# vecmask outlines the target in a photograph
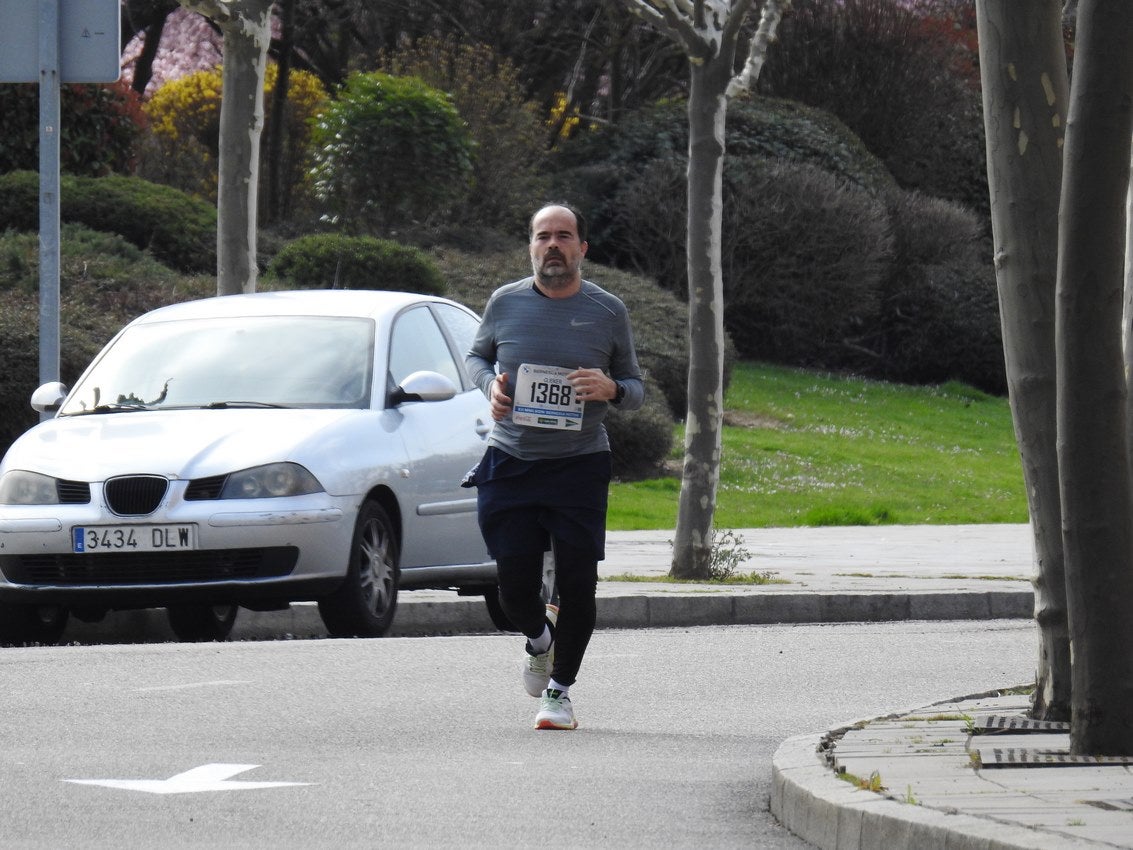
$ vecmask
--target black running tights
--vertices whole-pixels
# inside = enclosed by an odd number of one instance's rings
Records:
[[[591,552],[555,539],[552,544],[555,556],[559,612],[554,634],[555,648],[552,678],[566,687],[574,684],[596,622],[596,605],[597,561]],[[503,610],[514,626],[530,639],[535,639],[542,635],[546,619],[545,602],[541,595],[543,572],[543,552],[497,558],[500,603]]]

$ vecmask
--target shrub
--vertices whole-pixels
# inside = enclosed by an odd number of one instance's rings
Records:
[[[427,219],[449,204],[461,201],[468,191],[472,168],[473,143],[467,129],[448,96],[413,77],[397,77],[377,72],[353,74],[313,125],[315,195],[327,204],[333,218],[353,231],[388,231],[396,224]]]
[[[774,49],[770,50],[759,80],[759,91],[809,104],[839,116],[885,164],[903,188],[914,188],[954,200],[981,211],[988,209],[979,90],[957,59],[956,38],[940,36],[941,31],[955,32],[955,21],[933,21],[931,16],[940,13],[927,4],[895,3],[890,0],[847,0],[835,4],[826,0],[794,0],[791,14],[784,17]]]
[[[60,380],[71,386],[93,357],[124,323],[163,304],[215,295],[214,276],[187,277],[175,273],[117,235],[99,232],[74,224],[64,224],[60,235]],[[38,330],[39,247],[36,233],[0,232],[0,295],[5,307],[0,313],[0,356],[5,366],[0,372],[0,455],[19,434],[36,424],[38,416],[29,406],[30,395],[39,383]]]
[[[433,261],[420,250],[390,241],[367,236],[349,236],[337,234],[316,234],[298,238],[283,247],[269,266],[267,275],[285,280],[297,288],[379,289],[416,292],[427,294],[443,294],[446,288],[445,281]]]
[[[621,198],[654,162],[661,161],[683,165],[687,160],[687,104],[683,101],[665,101],[627,117],[622,122],[579,135],[564,145],[556,156],[555,184],[560,195],[569,197],[588,212],[593,232],[603,237],[591,246],[591,256],[598,261],[638,268],[634,244],[641,221],[629,221],[620,210]],[[729,159],[739,156],[758,156],[814,165],[873,193],[891,190],[895,184],[885,168],[836,117],[820,110],[768,97],[750,97],[730,100],[726,124],[726,145]],[[673,185],[669,199],[682,202],[686,193],[683,185]]]
[[[90,176],[102,176],[112,172],[129,173],[134,165],[145,124],[139,97],[124,81],[103,85],[65,85],[60,88],[60,169],[62,173]],[[38,170],[40,129],[38,86],[25,84],[0,84],[0,115],[4,115],[4,131],[0,136],[0,172],[23,170]]]
[[[502,232],[524,235],[533,199],[546,196],[547,180],[544,174],[547,155],[545,133],[537,105],[523,99],[523,89],[516,68],[508,59],[496,56],[488,46],[463,44],[451,36],[444,39],[424,38],[390,56],[386,63],[391,74],[418,77],[428,84],[449,93],[477,148],[472,172],[473,190],[462,205],[453,211],[453,218],[466,228],[470,222],[485,222]]]
[[[847,364],[847,339],[856,334],[877,309],[880,285],[891,268],[892,239],[884,205],[868,192],[815,167],[753,157],[733,158],[726,167],[728,189],[725,204],[725,323],[743,358],[766,359],[793,365],[839,368]]]
[[[604,422],[610,439],[613,473],[620,478],[654,477],[661,472],[664,461],[668,458],[674,442],[674,419],[662,395],[658,393],[656,383],[647,379],[645,404],[638,410],[624,412],[611,405]]]
[[[112,327],[116,330],[120,319],[133,317],[168,302],[169,292],[181,292],[183,298],[215,295],[215,278],[211,275],[187,279],[160,263],[149,254],[116,234],[92,230],[80,224],[64,223],[60,235],[60,293],[64,302],[84,305],[86,309],[112,317]],[[9,231],[0,238],[0,293],[17,293],[33,297],[39,290],[39,242],[37,234]]]
[[[38,416],[31,408],[29,402],[32,393],[38,384],[39,367],[38,342],[38,310],[36,298],[21,293],[4,293],[4,308],[0,313],[0,347],[5,365],[0,372],[0,452],[4,452],[13,440],[38,422]]]
[[[809,165],[751,155],[726,159],[722,256],[725,302],[724,323],[742,358],[835,368],[846,362],[846,337],[856,334],[877,309],[879,287],[889,269],[891,242],[885,205],[865,190]],[[681,295],[686,290],[685,246],[686,204],[674,202],[685,179],[682,164],[672,160],[658,160],[616,197],[623,221],[614,222],[617,232],[636,232],[635,244],[626,246],[638,267]]]
[[[219,147],[219,120],[222,91],[222,71],[218,68],[189,74],[160,86],[144,107],[151,124],[150,145],[140,167],[140,173],[150,179],[214,201],[217,193],[217,162]],[[327,92],[313,73],[293,69],[288,75],[285,156],[280,164],[285,192],[290,197],[304,194],[310,162],[310,122],[326,103]],[[278,67],[273,63],[266,68],[264,87],[264,126],[260,144],[266,144],[274,120],[272,95],[278,80]],[[261,180],[261,193],[266,191],[266,180]],[[271,167],[263,155],[260,162]]]
[[[885,379],[913,383],[940,383],[957,379],[989,393],[1002,394],[1007,392],[997,292],[989,240],[983,233],[981,221],[974,213],[956,204],[915,193],[898,192],[887,199],[895,233],[892,273],[883,283],[881,305],[875,321],[866,330],[861,341],[878,355],[874,363],[864,371]]]
[[[112,175],[100,178],[62,176],[60,186],[60,215],[62,221],[81,223],[93,229],[119,234],[136,246],[148,249],[162,262],[180,270],[216,272],[216,211],[211,205],[191,198],[180,191],[136,178]],[[0,229],[38,231],[38,175],[31,172],[14,172],[0,176]]]

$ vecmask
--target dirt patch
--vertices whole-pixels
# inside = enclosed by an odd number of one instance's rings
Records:
[[[783,423],[771,417],[739,411],[725,411],[723,418],[723,424],[730,427],[743,428],[776,430],[783,427]]]

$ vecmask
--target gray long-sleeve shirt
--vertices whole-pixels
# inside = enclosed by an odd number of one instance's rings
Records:
[[[628,311],[620,299],[586,280],[577,294],[565,299],[548,298],[538,291],[531,277],[499,287],[488,300],[480,328],[465,361],[473,379],[487,396],[498,371],[508,375],[508,395],[515,399],[515,378],[519,365],[526,364],[571,368],[599,368],[626,389],[619,410],[636,410],[644,401],[644,386],[634,347]],[[602,422],[610,405],[604,401],[586,403],[580,430],[557,430],[518,425],[509,416],[495,423],[489,443],[522,460],[552,459],[609,450],[608,438]]]

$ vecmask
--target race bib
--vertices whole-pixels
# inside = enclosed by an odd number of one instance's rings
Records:
[[[512,419],[517,424],[533,427],[567,430],[579,430],[582,426],[584,403],[576,399],[573,388],[565,377],[575,370],[567,368],[527,364],[521,364],[516,377],[513,400]]]

